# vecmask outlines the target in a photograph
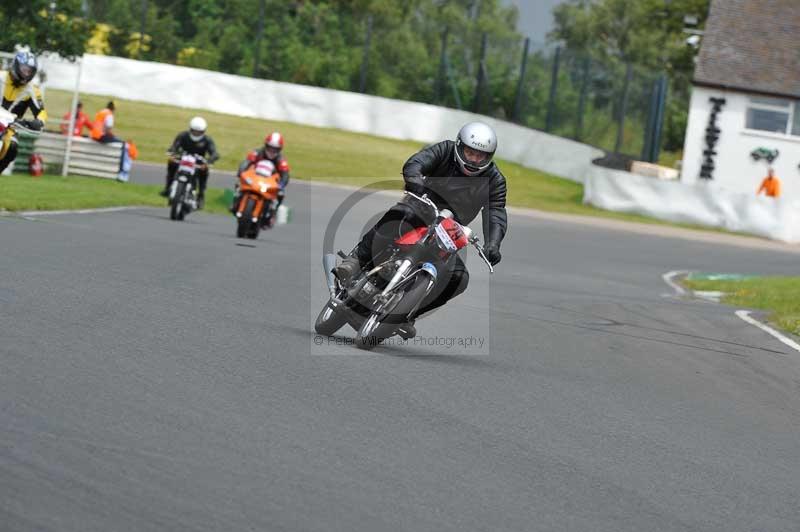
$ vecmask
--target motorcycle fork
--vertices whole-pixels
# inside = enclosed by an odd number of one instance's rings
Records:
[[[243,192],[239,200],[238,209],[236,214],[238,218],[239,217],[243,216],[244,210],[245,210],[250,196],[250,191],[247,192]]]
[[[412,248],[403,259],[392,278],[382,292],[381,297],[385,298],[402,283],[404,284],[408,279],[406,275],[413,265],[420,261],[425,254],[425,248],[428,239],[427,237]]]
[[[260,218],[263,208],[264,204],[264,200],[261,198],[257,198],[256,200],[256,204],[253,211],[251,215],[254,220],[258,220]]]

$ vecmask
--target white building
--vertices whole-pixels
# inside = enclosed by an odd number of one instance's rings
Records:
[[[696,68],[684,152],[681,180],[689,184],[706,179],[731,190],[755,194],[770,165],[765,159],[756,160],[750,155],[760,148],[770,151],[778,150],[778,156],[771,164],[782,183],[784,199],[800,199],[800,0],[712,0]]]

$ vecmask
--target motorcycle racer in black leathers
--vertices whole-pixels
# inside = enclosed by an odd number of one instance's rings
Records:
[[[460,224],[467,225],[481,212],[485,243],[484,252],[493,266],[501,261],[500,245],[507,231],[506,195],[507,191],[506,179],[492,160],[497,147],[497,138],[492,128],[484,123],[474,122],[466,125],[461,129],[455,141],[446,140],[427,147],[412,156],[405,164],[402,171],[406,190],[419,195],[427,194],[440,209],[449,209]],[[352,254],[337,266],[335,273],[342,283],[352,279],[364,268],[371,267],[374,256],[391,246],[398,236],[414,228],[426,225],[425,214],[420,212],[411,204],[401,201],[384,214],[377,224],[364,235]],[[438,278],[435,298],[424,303],[417,316],[441,306],[464,291],[468,285],[469,274],[461,257],[455,256],[448,273]],[[403,327],[412,336],[416,333],[412,321]]]
[[[207,133],[207,122],[201,117],[194,117],[190,122],[190,128],[177,135],[168,151],[171,156],[168,162],[165,188],[159,194],[163,196],[168,196],[171,184],[176,174],[179,164],[177,160],[183,154],[196,155],[205,158],[207,164],[197,169],[196,175],[199,185],[198,208],[202,208],[204,203],[204,195],[209,174],[208,165],[212,164],[217,161],[220,157],[213,139]]]

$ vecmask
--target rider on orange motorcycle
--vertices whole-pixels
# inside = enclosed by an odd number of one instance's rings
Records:
[[[238,171],[239,176],[249,168],[255,165],[260,161],[267,160],[273,163],[279,174],[280,178],[279,183],[281,187],[278,196],[278,207],[281,205],[285,197],[285,190],[290,178],[290,168],[288,162],[283,156],[282,152],[284,145],[284,140],[282,135],[278,132],[274,132],[266,136],[263,147],[251,151],[240,165]],[[235,213],[238,209],[238,203],[240,199],[239,188],[237,183],[233,202],[231,208],[231,212]]]

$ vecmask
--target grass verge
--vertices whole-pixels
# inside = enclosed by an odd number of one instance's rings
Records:
[[[166,200],[158,195],[161,186],[125,183],[104,179],[88,177],[66,177],[46,175],[34,178],[24,175],[0,176],[0,209],[11,211],[34,210],[66,210],[136,205],[162,207],[166,207]],[[221,189],[209,189],[206,194],[207,198],[205,211],[218,213],[226,213],[227,205]]]
[[[745,279],[729,280],[723,280],[689,279],[683,282],[690,289],[697,290],[720,291],[726,294],[722,301],[727,304],[764,310],[769,312],[769,320],[779,327],[796,335],[800,335],[800,277],[754,277]]]

